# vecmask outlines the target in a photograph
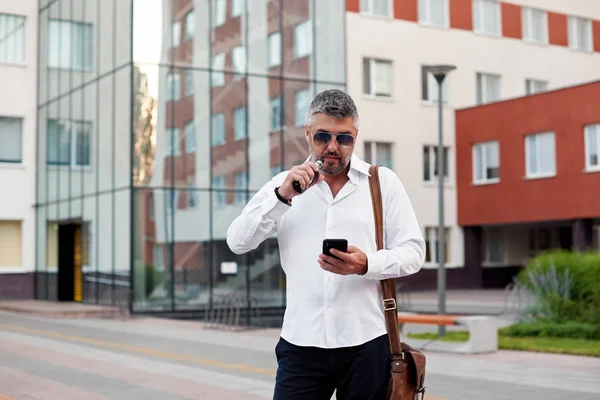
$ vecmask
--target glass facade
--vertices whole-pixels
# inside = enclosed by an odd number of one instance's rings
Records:
[[[316,92],[333,87],[345,88],[345,1],[339,0],[60,0],[40,2],[38,132],[36,298],[54,300],[68,299],[101,304],[130,304],[133,312],[209,310],[222,299],[239,293],[251,306],[278,308],[285,306],[285,277],[280,267],[275,236],[250,253],[239,256],[230,251],[225,241],[227,228],[253,194],[275,174],[305,160],[309,156],[303,128],[305,111]]]

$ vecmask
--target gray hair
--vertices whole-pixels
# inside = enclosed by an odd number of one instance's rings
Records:
[[[328,116],[336,118],[345,118],[352,117],[354,122],[354,126],[357,130],[359,125],[359,120],[357,108],[351,96],[338,89],[328,89],[317,94],[311,103],[307,112],[305,121],[306,125],[310,127],[315,122],[317,113],[322,113]]]

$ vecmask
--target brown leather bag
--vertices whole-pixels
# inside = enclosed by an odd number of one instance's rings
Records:
[[[399,333],[396,300],[395,279],[386,279],[381,281],[381,285],[384,309],[392,358],[391,363],[390,379],[388,385],[387,400],[414,400],[419,398],[419,393],[423,399],[425,390],[424,383],[426,358],[424,354],[405,343],[401,342]],[[369,167],[370,176],[369,180],[374,214],[377,246],[378,250],[384,249],[383,219],[382,198],[377,165]]]

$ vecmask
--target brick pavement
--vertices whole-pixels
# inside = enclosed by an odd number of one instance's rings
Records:
[[[90,398],[131,399],[267,399],[272,397],[273,380],[276,364],[273,352],[279,331],[275,329],[244,332],[231,332],[206,329],[198,322],[145,318],[125,320],[92,319],[56,320],[0,312],[0,391],[16,399]],[[581,399],[597,399],[600,395],[600,358],[579,357],[501,351],[494,354],[470,356],[428,352],[427,384],[428,388],[426,399],[513,399],[519,397],[530,399],[562,399],[566,397]],[[83,396],[67,390],[88,392],[100,397]]]

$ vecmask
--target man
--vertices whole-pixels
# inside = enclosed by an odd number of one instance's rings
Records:
[[[315,97],[307,112],[305,129],[310,155],[306,162],[276,176],[253,197],[228,229],[227,242],[233,253],[240,254],[255,249],[268,237],[277,232],[281,264],[287,279],[287,304],[280,339],[275,350],[278,362],[274,399],[329,399],[337,388],[337,397],[343,399],[384,399],[389,375],[390,353],[379,280],[410,275],[420,270],[424,260],[425,244],[410,201],[398,177],[388,168],[380,167],[380,179],[383,201],[385,249],[377,251],[372,205],[369,184],[369,165],[353,154],[358,132],[358,113],[352,97],[338,90],[325,90]],[[321,254],[323,241],[326,237],[348,239],[348,253],[330,250],[337,258]],[[304,192],[300,194],[292,186],[297,180]],[[319,170],[316,164],[317,160],[324,162]],[[316,172],[319,177],[311,184]]]

